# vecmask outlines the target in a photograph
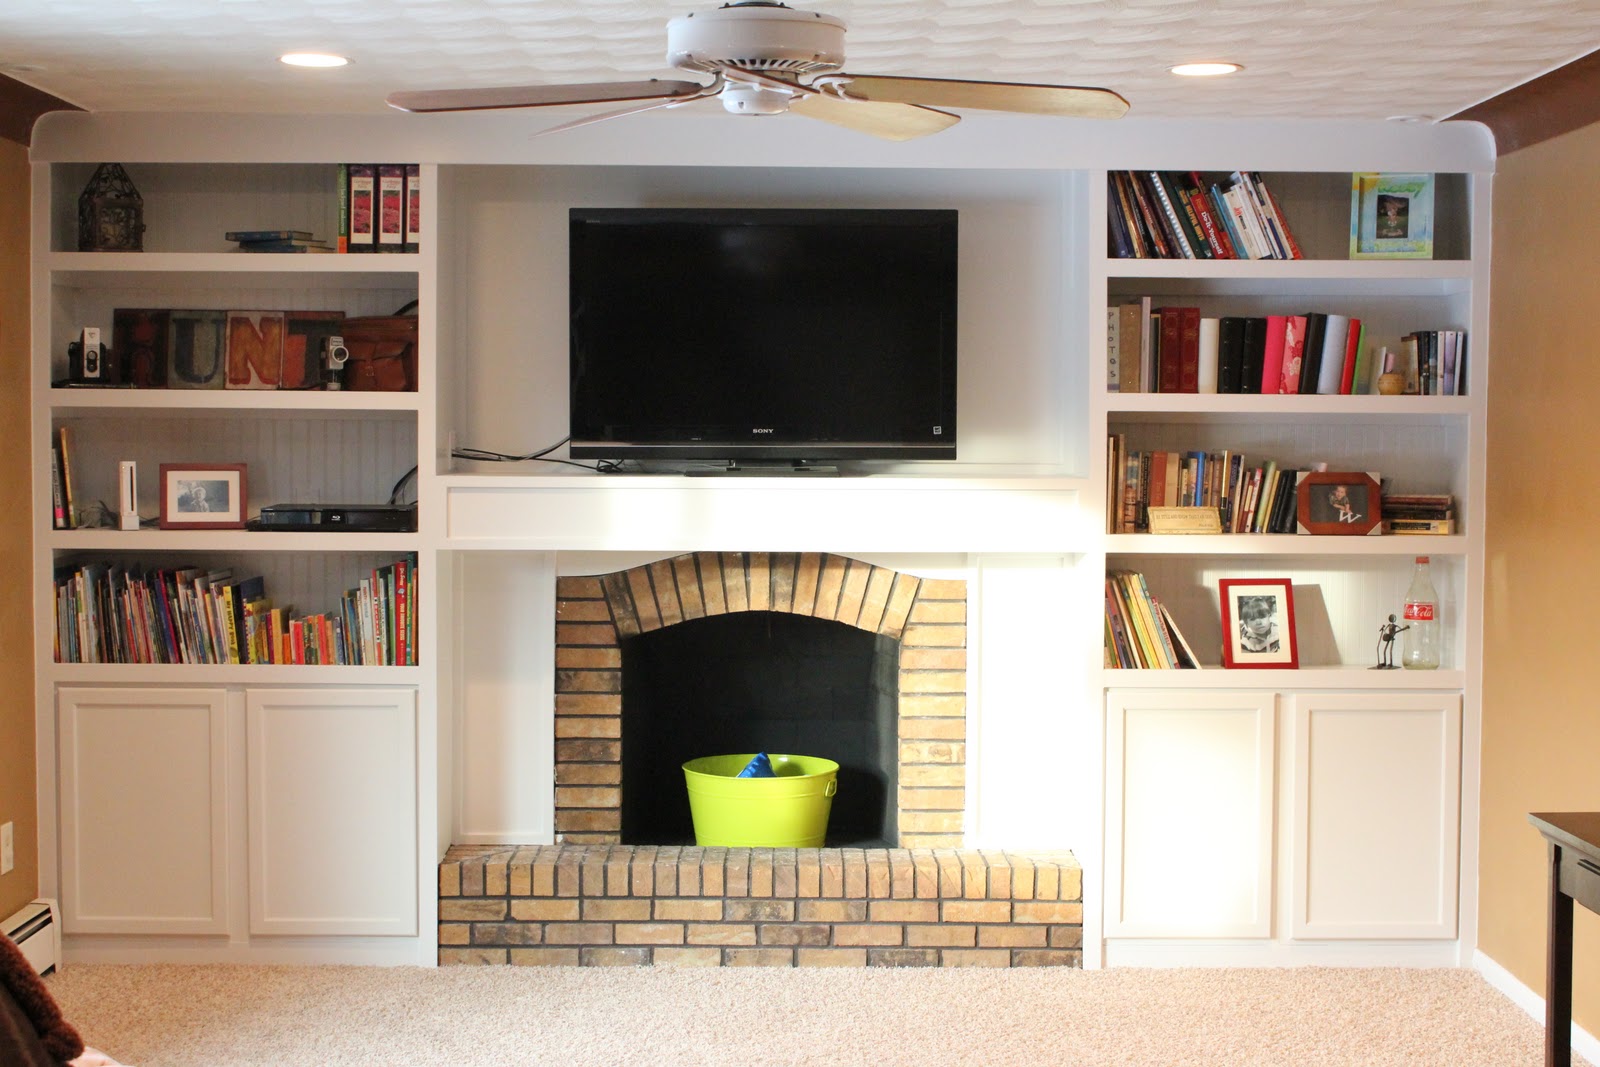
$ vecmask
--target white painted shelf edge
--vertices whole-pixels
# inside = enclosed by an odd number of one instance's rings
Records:
[[[1320,689],[1419,690],[1456,691],[1466,686],[1466,673],[1459,670],[1412,671],[1408,670],[1374,670],[1368,665],[1324,666],[1287,670],[1232,670],[1209,665],[1201,670],[1102,669],[1102,686],[1108,690],[1153,689],[1204,689],[1279,690],[1301,692]]]
[[[91,410],[103,412],[156,410],[207,411],[230,410],[293,413],[363,414],[373,412],[414,412],[420,409],[416,392],[368,392],[305,390],[187,389],[129,389],[55,388],[47,391],[51,410],[59,415]]]
[[[370,552],[411,552],[420,550],[421,540],[416,532],[367,533],[363,532],[296,532],[241,530],[151,530],[80,529],[49,531],[46,536],[47,547],[56,550],[112,551],[187,551]]]
[[[104,685],[216,685],[313,684],[320,688],[335,686],[416,685],[422,681],[422,668],[418,666],[358,666],[253,664],[249,665],[191,664],[105,664],[51,663],[43,674],[53,684]]]
[[[1259,556],[1368,556],[1465,555],[1468,550],[1468,538],[1462,535],[1325,536],[1282,534],[1207,534],[1184,535],[1118,534],[1104,537],[1107,555]]]

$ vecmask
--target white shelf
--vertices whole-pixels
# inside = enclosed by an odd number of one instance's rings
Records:
[[[423,257],[413,253],[377,254],[283,254],[224,252],[170,252],[124,253],[56,252],[44,255],[44,264],[55,284],[104,286],[148,284],[150,274],[194,276],[178,279],[197,288],[214,288],[216,275],[225,275],[230,286],[326,285],[347,288],[395,288],[406,283],[405,276],[419,273]]]
[[[375,413],[416,412],[420,407],[416,392],[368,392],[301,390],[228,390],[55,388],[48,391],[49,405],[58,416],[83,412],[152,411],[186,411],[203,412],[226,411],[358,416]]]
[[[139,685],[315,684],[319,686],[352,685],[417,685],[421,680],[421,666],[253,665],[54,664],[46,670],[50,680],[56,684]]]
[[[1405,293],[1447,293],[1460,291],[1471,284],[1474,264],[1467,260],[1189,260],[1106,258],[1104,272],[1114,283],[1120,279],[1201,282],[1209,292],[1259,292],[1264,284],[1279,292],[1358,293],[1384,294]]]
[[[357,532],[293,532],[234,530],[148,530],[81,529],[49,531],[45,538],[48,547],[55,550],[138,552],[171,551],[211,552],[216,551],[306,552],[410,552],[420,550],[420,537],[414,532],[367,533]]]
[[[1457,670],[1412,671],[1408,670],[1372,670],[1369,665],[1312,667],[1295,670],[1225,669],[1213,664],[1198,670],[1105,669],[1101,672],[1105,689],[1205,689],[1288,690],[1299,691],[1319,689],[1346,690],[1460,690],[1466,683],[1465,672]]]
[[[1474,404],[1467,396],[1384,396],[1380,395],[1254,394],[1110,393],[1106,394],[1107,417],[1114,423],[1158,422],[1162,423],[1215,421],[1221,417],[1246,416],[1258,419],[1276,418],[1339,424],[1396,421],[1414,422],[1432,419],[1457,419],[1470,415]]]
[[[1107,555],[1156,555],[1273,557],[1278,556],[1313,557],[1345,556],[1350,557],[1437,555],[1444,556],[1465,554],[1468,550],[1467,537],[1460,535],[1325,536],[1282,534],[1214,534],[1180,535],[1118,534],[1104,537]]]

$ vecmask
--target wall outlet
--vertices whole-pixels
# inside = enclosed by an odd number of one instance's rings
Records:
[[[14,842],[14,824],[10,821],[0,824],[0,875],[8,873],[15,867]]]

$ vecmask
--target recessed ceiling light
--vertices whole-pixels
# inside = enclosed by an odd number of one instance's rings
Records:
[[[346,65],[350,62],[346,57],[329,54],[315,53],[292,53],[279,56],[280,62],[291,66],[308,67],[338,67]]]
[[[1197,62],[1176,65],[1170,68],[1171,73],[1182,76],[1200,77],[1230,74],[1243,69],[1242,65],[1230,62]]]

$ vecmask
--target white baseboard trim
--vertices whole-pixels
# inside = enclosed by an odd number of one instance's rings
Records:
[[[1524,984],[1505,968],[1479,950],[1473,955],[1473,966],[1493,988],[1501,992],[1535,1019],[1541,1027],[1545,1024],[1546,1000]],[[1591,1064],[1600,1064],[1600,1040],[1575,1023],[1572,1026],[1571,1048]]]

